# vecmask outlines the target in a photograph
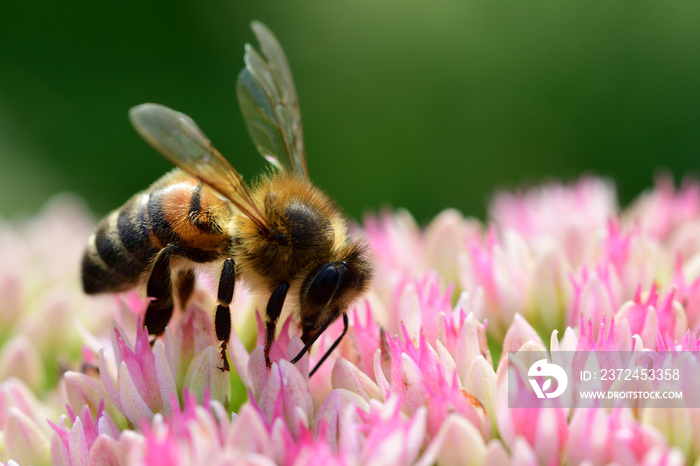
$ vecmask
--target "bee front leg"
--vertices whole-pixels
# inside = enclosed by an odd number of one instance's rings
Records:
[[[227,347],[231,332],[231,326],[230,303],[232,302],[236,278],[235,267],[235,261],[231,258],[227,258],[223,264],[219,282],[217,298],[219,303],[216,310],[214,323],[216,335],[221,344],[220,352],[222,360],[222,365],[219,369],[225,372],[230,371],[227,355]]]
[[[271,368],[271,363],[269,355],[276,331],[276,322],[280,315],[289,286],[289,282],[282,282],[273,292],[268,302],[266,312],[268,319],[266,326],[267,333],[266,338],[266,342],[264,350],[265,359],[267,367]]]
[[[172,317],[174,304],[173,303],[170,258],[175,249],[174,245],[170,244],[157,253],[154,263],[147,285],[147,295],[149,299],[149,303],[144,320],[144,325],[148,330],[149,334],[158,336],[164,333],[166,327]]]

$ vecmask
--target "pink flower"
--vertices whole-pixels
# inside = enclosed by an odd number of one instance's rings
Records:
[[[364,226],[369,243],[376,259],[378,268],[377,275],[384,276],[383,269],[392,274],[400,275],[422,270],[427,266],[421,239],[422,233],[412,216],[406,211],[399,211],[395,213],[384,211],[380,216],[367,216],[364,220]]]
[[[621,327],[615,327],[615,318],[608,319],[604,316],[601,323],[596,327],[591,319],[585,320],[583,315],[580,316],[579,335],[577,342],[576,350],[581,352],[596,351],[630,351],[634,349],[630,338],[629,327],[622,327],[623,332],[615,331]],[[595,332],[596,328],[599,331]]]
[[[499,432],[505,444],[509,446],[515,451],[519,440],[524,440],[539,464],[558,464],[563,458],[569,437],[566,410],[558,405],[556,399],[534,404],[534,395],[526,386],[522,374],[512,368],[508,371],[508,376],[499,378],[496,399],[496,414]],[[516,381],[518,396],[532,399],[528,402],[524,398],[517,401],[517,406],[534,406],[525,408],[509,407],[508,402],[508,395],[509,385]]]
[[[373,316],[373,310],[369,302],[365,302],[363,306],[358,306],[350,317],[351,321],[352,329],[341,348],[342,356],[350,361],[366,375],[374,379],[374,366],[375,354],[382,344],[382,339],[385,338],[385,332],[382,327]]]
[[[681,305],[675,300],[676,290],[672,288],[662,300],[654,285],[645,301],[642,297],[641,287],[637,292],[633,302],[629,302],[622,306],[615,315],[619,325],[624,322],[629,327],[629,333],[640,336],[645,348],[652,349],[657,349],[658,338],[664,341],[664,347],[673,347],[675,342],[681,340],[688,327],[686,315]]]
[[[595,465],[603,465],[612,463],[623,464],[667,465],[680,465],[685,464],[685,459],[680,451],[670,448],[664,440],[662,436],[653,429],[643,426],[630,417],[629,411],[615,409],[610,413],[600,408],[589,408],[575,411],[570,422],[569,434],[570,439],[566,453],[566,461],[572,464],[577,464],[585,461]]]
[[[273,363],[269,373],[266,369],[259,379],[254,376],[253,383],[254,390],[253,395],[256,405],[270,426],[277,419],[282,419],[293,434],[299,435],[302,429],[309,429],[313,418],[313,404],[309,390],[307,376],[301,374],[297,368],[286,360]],[[257,365],[259,360],[265,365],[264,356],[258,348],[251,358],[250,365]],[[303,346],[299,340],[299,344],[295,346],[298,352]]]
[[[468,255],[463,256],[460,265],[460,281],[462,288],[473,294],[484,292],[484,316],[489,318],[489,331],[495,338],[500,339],[516,313],[524,314],[528,307],[528,295],[531,284],[530,279],[530,272],[533,266],[527,247],[517,233],[509,232],[503,241],[497,239],[495,231],[490,230],[483,241],[478,238],[467,239]]]
[[[173,408],[172,404],[173,396],[187,388],[201,400],[206,392],[226,404],[230,398],[230,377],[218,369],[221,361],[209,317],[195,300],[171,330],[169,326],[163,338],[157,339],[151,347],[145,327],[139,321],[134,323],[136,330],[133,346],[125,337],[123,329],[115,325],[111,348],[101,348],[96,359],[99,370],[99,380],[86,374],[70,372],[66,374],[66,388],[68,403],[76,410],[81,409],[83,403],[88,404],[94,412],[100,401],[105,400],[107,409],[119,424],[123,417],[133,425],[137,425],[144,419],[151,419],[155,413],[171,413]],[[92,354],[89,350],[85,353],[87,358],[92,359]],[[89,342],[94,347],[99,344],[99,340]]]
[[[452,313],[452,307],[451,298],[453,286],[449,285],[443,290],[438,274],[432,270],[414,279],[400,279],[395,288],[394,296],[390,308],[390,321],[385,323],[385,328],[391,333],[401,332],[401,324],[405,323],[414,329],[422,328],[428,336],[429,341],[435,341],[439,335],[439,324],[441,317]]]
[[[20,380],[11,378],[0,383],[0,436],[0,460],[3,461],[11,459],[21,464],[43,464],[48,462],[50,451],[50,432],[45,421],[46,417],[53,415],[53,410],[39,401],[27,386]]]
[[[417,348],[406,330],[403,326],[403,341],[389,337],[392,362],[390,380],[382,380],[378,385],[384,389],[386,399],[390,394],[399,398],[404,413],[411,415],[421,408],[427,409],[427,432],[430,437],[434,436],[447,415],[452,412],[458,413],[474,424],[486,440],[489,436],[491,429],[489,417],[483,405],[474,396],[463,390],[454,370],[444,366],[435,350],[428,345],[425,335],[421,332]],[[382,377],[384,373],[378,372],[377,377]]]
[[[581,316],[587,319],[591,319],[596,326],[602,322],[604,316],[609,316],[614,314],[623,302],[622,291],[614,273],[610,274],[610,268],[606,266],[601,266],[591,273],[584,267],[581,272],[581,277],[578,281],[574,278],[570,279],[574,290],[573,300],[568,315],[568,321],[569,325],[575,326]]]
[[[695,183],[677,191],[663,182],[626,211],[620,212],[610,183],[586,177],[570,186],[554,183],[517,194],[499,193],[485,225],[449,209],[421,229],[407,212],[387,212],[366,219],[366,239],[375,256],[377,275],[367,295],[348,311],[348,334],[311,379],[308,372],[343,331],[342,319],[332,324],[297,365],[289,362],[303,348],[293,315],[283,319],[271,350],[272,367],[268,368],[263,357],[265,296],[254,296],[243,282],[237,283],[232,309],[233,327],[229,348],[232,371],[224,374],[212,325],[216,278],[201,273],[188,308],[178,310],[163,336],[151,341],[139,321],[146,304],[137,292],[90,302],[81,294],[74,275],[84,239],[92,225],[75,207],[53,207],[32,224],[0,227],[0,316],[3,330],[0,351],[0,461],[67,464],[339,464],[593,464],[677,464],[697,462],[700,452],[700,417],[691,394],[700,393],[697,377],[687,377],[673,386],[662,380],[644,385],[657,390],[681,389],[689,395],[671,409],[642,399],[623,409],[586,403],[571,394],[527,409],[508,406],[508,381],[516,383],[518,400],[533,402],[525,362],[509,368],[507,354],[515,351],[531,364],[545,355],[556,363],[588,368],[590,351],[643,351],[649,365],[691,374],[700,372],[696,353],[700,347],[700,189]],[[39,226],[67,244],[64,252],[49,251],[36,240]],[[647,350],[672,351],[679,359],[663,361]],[[562,351],[579,351],[570,362]],[[55,373],[58,353],[62,375]]]
[[[491,203],[490,215],[498,229],[502,231],[511,230],[517,231],[536,250],[545,250],[554,245],[562,250],[570,263],[575,267],[584,260],[584,254],[592,236],[606,225],[609,218],[617,214],[617,203],[615,189],[609,181],[590,177],[581,179],[570,187],[559,183],[552,183],[520,193],[500,192]]]
[[[481,236],[482,226],[474,219],[466,219],[456,211],[449,209],[439,214],[424,230],[420,229],[411,215],[405,209],[394,212],[385,211],[376,216],[366,216],[364,220],[365,235],[375,257],[376,276],[384,277],[373,284],[373,291],[387,300],[399,280],[415,278],[430,269],[436,270],[447,283],[457,281],[459,276],[458,265],[462,255],[466,253],[464,238]]]
[[[598,244],[593,244],[590,253],[589,263],[597,262],[597,269],[608,269],[608,273],[618,286],[620,294],[626,299],[631,298],[641,284],[652,283],[656,280],[665,280],[672,273],[673,267],[672,256],[662,247],[657,239],[642,232],[637,226],[624,230],[619,219],[610,219],[606,233],[600,237]]]
[[[627,223],[638,225],[646,234],[664,241],[678,242],[678,240],[685,237],[685,230],[694,225],[700,218],[700,185],[696,182],[688,182],[677,192],[674,186],[672,177],[666,174],[657,177],[654,189],[640,195],[630,208],[626,211],[624,216]],[[681,252],[687,252],[681,247]]]
[[[700,262],[694,260],[691,270],[684,270],[691,267],[685,267],[679,254],[677,255],[672,283],[676,286],[678,293],[677,300],[682,303],[684,307],[689,329],[696,333],[700,332],[700,274],[695,264],[700,265]],[[685,276],[698,277],[692,280],[687,280]]]
[[[214,464],[221,462],[244,459],[245,455],[225,446],[226,435],[231,426],[231,421],[228,414],[220,404],[205,397],[202,404],[198,405],[196,397],[185,391],[183,410],[175,409],[171,416],[156,415],[151,423],[143,424],[144,441],[142,451],[144,465],[165,465]]]
[[[101,404],[94,419],[88,407],[84,407],[78,416],[71,414],[71,428],[67,427],[65,415],[61,416],[58,425],[50,423],[56,434],[52,442],[52,464],[63,465],[98,464],[118,464],[119,451],[117,441],[120,436],[120,430],[105,411]]]
[[[409,420],[400,415],[399,402],[391,400],[383,406],[375,402],[371,404],[369,413],[359,412],[363,427],[361,431],[364,438],[364,444],[363,453],[359,459],[359,464],[390,464],[405,465],[412,464],[418,455],[425,433],[425,411],[419,411]]]
[[[519,351],[527,344],[531,342],[543,348],[544,348],[544,344],[534,328],[521,316],[516,314],[513,320],[513,322],[508,329],[503,340],[503,348],[502,359],[506,357],[507,352],[514,352]]]
[[[125,416],[135,426],[145,419],[151,419],[156,412],[170,413],[173,408],[171,404],[172,397],[177,393],[175,376],[166,355],[165,347],[159,339],[152,350],[149,344],[148,335],[144,327],[139,323],[133,349],[124,339],[121,332],[115,327],[114,347],[117,367],[116,385],[112,380],[105,356],[105,350],[101,351],[99,357],[100,376],[108,398]]]
[[[79,281],[79,265],[85,241],[95,226],[82,201],[63,194],[49,201],[38,216],[17,224],[10,224],[0,218],[0,316],[0,326],[3,335],[0,341],[0,381],[12,377],[19,378],[35,391],[43,390],[46,381],[56,379],[56,365],[67,365],[79,356],[81,336],[73,320],[78,319],[82,326],[92,331],[103,328],[112,318],[115,308],[112,298],[88,304],[88,299],[81,291]]]

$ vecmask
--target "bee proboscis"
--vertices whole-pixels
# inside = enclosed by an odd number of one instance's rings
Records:
[[[252,28],[261,45],[262,56],[247,44],[245,55],[245,67],[239,75],[237,85],[239,103],[248,129],[257,149],[274,169],[250,186],[215,148],[190,117],[158,104],[143,104],[131,109],[130,118],[138,133],[161,154],[177,167],[103,219],[89,240],[82,262],[82,280],[85,293],[122,292],[144,284],[149,301],[144,323],[151,335],[162,335],[173,313],[175,292],[185,302],[194,284],[193,264],[221,262],[214,325],[216,336],[221,342],[222,370],[229,370],[226,351],[231,329],[230,304],[233,298],[236,279],[242,276],[255,292],[269,296],[267,307],[265,358],[270,367],[270,350],[284,302],[291,299],[302,333],[303,349],[291,362],[297,362],[329,325],[342,315],[344,331],[312,370],[311,376],[338,344],[348,329],[347,309],[366,289],[373,272],[365,245],[347,236],[345,219],[333,201],[309,181],[299,107],[290,69],[283,51],[273,34],[261,23],[253,22]],[[177,273],[175,287],[172,282],[175,269]]]

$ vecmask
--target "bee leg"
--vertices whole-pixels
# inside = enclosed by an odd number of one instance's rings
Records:
[[[147,285],[147,295],[150,301],[145,315],[144,325],[148,330],[149,334],[158,336],[163,333],[172,316],[173,310],[172,284],[171,275],[170,258],[175,246],[171,244],[158,251]]]
[[[236,277],[235,268],[235,261],[231,258],[227,258],[224,262],[219,281],[217,298],[219,303],[216,310],[214,325],[217,338],[221,343],[221,347],[220,352],[222,360],[222,365],[219,369],[227,373],[230,369],[227,357],[227,347],[231,332],[231,318],[229,305],[232,302]]]
[[[289,282],[282,282],[273,292],[268,302],[266,312],[268,319],[266,326],[267,333],[266,338],[266,342],[264,350],[265,359],[267,367],[271,368],[271,363],[269,355],[276,331],[276,322],[280,315],[289,286]]]
[[[190,269],[180,270],[177,277],[177,289],[178,297],[181,309],[184,313],[188,301],[194,291],[195,283],[195,277],[194,270]]]

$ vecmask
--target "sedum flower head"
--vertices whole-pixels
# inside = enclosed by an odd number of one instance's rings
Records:
[[[0,321],[0,380],[16,377],[26,383],[35,392],[44,394],[55,387],[61,370],[79,358],[82,339],[76,323],[89,330],[104,333],[108,324],[115,317],[116,301],[112,296],[92,301],[82,293],[79,281],[79,266],[85,242],[94,227],[94,222],[83,204],[73,197],[59,196],[52,200],[37,217],[12,224],[0,218]]]
[[[640,402],[632,408],[603,405],[568,408],[554,399],[541,408],[511,408],[508,403],[508,380],[526,387],[525,375],[507,364],[507,352],[543,351],[555,360],[559,351],[624,350],[686,351],[696,355],[672,361],[672,367],[697,375],[700,334],[700,187],[689,183],[677,191],[666,178],[622,211],[609,181],[588,177],[571,184],[553,183],[521,192],[496,194],[486,223],[464,217],[454,210],[445,211],[422,229],[405,210],[368,216],[353,234],[364,235],[376,262],[376,277],[366,296],[349,311],[349,333],[311,379],[308,372],[344,330],[341,321],[333,323],[297,365],[289,362],[303,347],[293,317],[285,313],[266,367],[263,350],[265,297],[253,296],[243,282],[237,285],[232,308],[234,326],[229,345],[231,373],[222,372],[218,345],[212,324],[216,276],[202,272],[187,308],[178,309],[163,336],[152,342],[140,323],[146,302],[136,293],[93,299],[84,298],[77,283],[78,257],[93,223],[74,201],[53,202],[38,218],[20,225],[4,222],[0,228],[0,248],[7,260],[0,264],[0,455],[2,463],[105,464],[345,464],[689,464],[700,458],[700,415],[681,400],[677,410]],[[34,228],[54,232],[51,252],[31,234]],[[700,382],[691,378],[682,389],[700,393]]]

